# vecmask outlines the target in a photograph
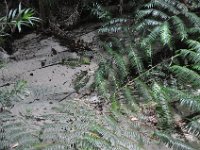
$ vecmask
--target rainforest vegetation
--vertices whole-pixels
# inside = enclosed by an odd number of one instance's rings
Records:
[[[0,150],[126,150],[166,150],[170,149],[177,150],[200,150],[200,0],[0,0],[0,137]]]

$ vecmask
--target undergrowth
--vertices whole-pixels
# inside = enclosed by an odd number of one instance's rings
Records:
[[[106,149],[128,149],[147,149],[149,144],[153,144],[159,141],[168,147],[177,150],[195,150],[200,148],[198,141],[200,133],[199,123],[200,111],[199,75],[200,65],[199,50],[200,46],[199,35],[200,19],[195,10],[199,8],[199,1],[191,1],[187,3],[177,0],[151,0],[141,4],[136,2],[138,9],[133,16],[114,18],[111,13],[98,3],[94,3],[93,7],[91,12],[105,23],[99,31],[99,33],[109,35],[111,33],[115,35],[102,45],[103,49],[107,52],[107,57],[103,57],[95,76],[95,82],[96,88],[102,101],[108,105],[110,109],[106,110],[102,115],[97,115],[95,111],[91,109],[85,103],[69,101],[61,106],[54,109],[55,113],[41,116],[24,116],[20,119],[16,116],[9,115],[9,112],[3,111],[0,114],[0,120],[1,126],[0,135],[1,149],[13,148],[18,149]],[[29,118],[41,123],[39,128],[29,122]],[[85,73],[86,77],[81,76],[77,81],[81,83],[87,79],[87,73]],[[187,134],[196,139],[196,145],[189,140]],[[77,92],[83,85],[76,84]],[[119,34],[123,35],[122,39]]]

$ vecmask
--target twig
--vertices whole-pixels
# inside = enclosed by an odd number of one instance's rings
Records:
[[[0,89],[2,87],[9,86],[13,84],[15,84],[15,82],[11,82],[13,83],[6,83],[2,85],[0,85]]]
[[[61,65],[63,63],[57,62],[59,63],[55,63],[44,66],[37,68],[26,72],[31,72],[41,69],[49,67],[56,65]]]
[[[76,93],[76,91],[73,91],[67,95],[63,98],[58,101],[60,102],[64,100],[68,97],[72,95],[74,93]]]

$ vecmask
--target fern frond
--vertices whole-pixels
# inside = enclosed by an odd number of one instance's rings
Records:
[[[159,105],[161,108],[160,117],[162,121],[163,119],[163,123],[164,121],[166,126],[167,125],[169,128],[172,122],[172,116],[169,103],[168,102],[169,97],[168,99],[167,95],[160,85],[159,85],[156,83],[155,82],[152,88],[153,92],[153,93],[155,100]]]
[[[110,12],[103,8],[103,6],[101,6],[101,5],[97,3],[93,3],[93,6],[91,10],[91,13],[96,16],[100,19],[105,20],[110,20],[111,18],[111,16]]]
[[[147,10],[142,10],[138,11],[137,15],[138,19],[142,18],[146,16],[151,15],[155,17],[158,17],[165,20],[169,18],[169,16],[165,13],[159,10],[155,9],[145,9]]]
[[[200,17],[198,17],[195,13],[189,12],[188,11],[185,15],[188,19],[195,27],[199,28],[200,26]]]
[[[164,22],[160,29],[161,35],[161,41],[162,41],[164,45],[170,45],[172,37],[172,35],[170,30],[169,23],[168,22]]]
[[[107,91],[108,89],[107,84],[105,78],[105,74],[108,70],[106,72],[105,67],[106,66],[108,65],[104,64],[99,66],[101,67],[96,71],[95,78],[95,83],[100,93],[106,98],[108,97]]]
[[[127,86],[123,88],[122,91],[123,92],[119,95],[120,101],[122,98],[124,102],[125,100],[129,107],[134,111],[138,111],[139,109],[139,107],[136,99],[133,94],[134,94],[130,87]]]
[[[136,28],[137,31],[141,31],[142,29],[146,29],[145,28],[150,26],[151,27],[155,27],[162,24],[162,23],[163,22],[152,19],[145,19],[145,20],[138,24]]]
[[[186,13],[190,10],[188,8],[184,3],[178,1],[174,1],[176,2],[176,7],[180,10],[178,11],[182,11],[180,12],[184,14]],[[173,3],[173,2],[172,1],[172,3]]]
[[[112,26],[108,27],[103,27],[98,30],[99,33],[116,33],[121,31],[124,29],[120,26]]]
[[[200,101],[198,99],[190,98],[181,98],[180,101],[182,106],[184,106],[188,108],[192,111],[200,111]]]
[[[176,3],[172,2],[170,1],[172,0],[152,0],[144,6],[147,8],[150,8],[157,7],[166,9],[174,14],[178,14],[181,12],[173,5]]]
[[[125,78],[126,77],[128,73],[126,65],[124,60],[119,54],[115,54],[114,57],[114,61],[116,62],[114,62],[119,70],[119,73],[122,78]]]
[[[154,42],[158,39],[157,38],[160,34],[160,26],[156,27],[152,30],[152,31],[147,37],[143,39],[141,43],[141,47],[145,49],[146,51],[147,56],[151,56],[153,52],[152,51],[151,46],[153,43]]]
[[[136,85],[135,84],[136,88],[136,89],[141,96],[142,94],[142,96],[145,100],[149,101],[153,100],[152,93],[152,92],[148,85],[144,82],[141,80],[138,79],[134,80],[134,81]]]
[[[200,65],[198,64],[193,66],[192,65],[192,69],[199,71],[200,71]]]
[[[188,33],[193,34],[199,34],[200,32],[200,28],[196,27],[193,27],[188,29]]]
[[[17,146],[14,148],[17,150],[29,148],[33,146],[34,144],[39,143],[39,139],[35,136],[31,134],[35,132],[29,127],[30,132],[29,130],[28,132],[28,128],[22,121],[16,120],[18,119],[14,116],[12,116],[12,120],[10,120],[10,122],[3,123],[1,126],[0,135],[0,137],[4,137],[0,139],[1,146],[7,148],[5,149],[10,149],[12,146],[16,144]],[[2,114],[0,114],[0,123],[2,120]],[[8,117],[10,116],[8,115],[7,115]]]
[[[166,144],[167,147],[172,148],[175,150],[195,150],[195,149],[189,146],[177,139],[173,139],[173,138],[165,134],[159,132],[155,132],[155,136],[159,138],[162,142]]]
[[[146,36],[148,37],[143,40],[144,42],[141,44],[148,42],[146,43],[150,43],[154,42],[160,33],[161,29],[160,31],[160,27],[155,27],[152,31],[148,36]]]
[[[39,116],[45,119],[45,124],[41,125],[41,129],[37,127],[35,128],[33,124],[26,124],[16,116],[12,116],[8,122],[8,118],[6,122],[1,122],[6,119],[1,112],[0,115],[0,137],[4,137],[0,139],[1,146],[6,149],[10,149],[14,144],[16,150],[26,150],[45,149],[49,150],[54,149],[75,149],[81,147],[81,140],[89,130],[94,120],[94,112],[84,104],[68,101],[69,102],[63,105],[53,109],[59,112],[55,113]],[[8,114],[5,115],[9,117]]]
[[[90,77],[91,76],[89,76],[87,71],[82,71],[79,75],[78,74],[76,78],[73,82],[74,86],[74,88],[77,92],[82,88],[86,86],[89,81]]]
[[[193,40],[189,39],[191,40],[187,40],[187,45],[188,43],[189,47],[195,50],[199,53],[200,53],[200,42],[196,41],[197,40]]]
[[[189,83],[190,84],[198,87],[200,84],[200,78],[199,74],[198,74],[195,72],[185,67],[182,67],[180,66],[175,65],[170,68],[170,69],[174,74],[175,72],[175,74],[180,80],[181,81],[185,83]]]
[[[129,19],[121,18],[114,18],[110,20],[101,27],[98,31],[100,33],[115,33],[121,31],[123,31],[125,28],[126,27],[121,25],[122,23],[126,23],[128,20]]]
[[[139,73],[143,72],[144,68],[144,66],[142,60],[137,51],[131,44],[130,47],[128,50],[129,51],[128,56],[131,62],[131,64],[133,67],[137,67],[136,68]]]
[[[97,150],[100,150],[100,148],[111,149],[110,143],[107,141],[99,137],[101,136],[97,133],[93,132],[89,132],[84,138],[85,141],[86,139],[87,143],[91,143],[92,146],[93,144],[94,148],[95,146]],[[89,148],[88,150],[90,150]]]
[[[181,49],[180,51],[180,55],[185,58],[187,58],[195,64],[199,64],[200,62],[200,53],[197,53],[191,50],[185,49]]]
[[[188,124],[186,124],[188,125],[184,128],[187,129],[188,132],[193,134],[197,137],[199,137],[200,135],[200,122],[199,124],[198,120],[194,120],[192,121]]]
[[[114,51],[110,46],[106,45],[104,45],[105,48],[108,53],[112,55],[113,59],[114,66],[115,65],[117,68],[116,72],[117,70],[118,74],[120,74],[120,77],[122,77],[122,79],[126,77],[128,73],[127,68],[125,61],[121,55]]]
[[[23,98],[25,94],[25,87],[27,82],[25,81],[18,81],[14,86],[14,88],[10,90],[1,90],[0,93],[0,103],[4,106],[2,107],[6,107],[11,106],[14,101],[17,102],[15,101],[23,100]]]
[[[127,149],[143,149],[143,146],[141,140],[141,136],[137,130],[126,128],[130,125],[131,125],[129,121],[124,120],[124,121],[122,124],[118,121],[122,121],[121,119],[117,118],[114,119],[113,117],[105,117],[107,118],[105,121],[105,126],[95,125],[92,132],[95,135],[97,135],[96,138],[98,141],[99,142],[103,141],[109,144],[111,149],[117,149],[122,150]],[[119,117],[119,113],[115,112],[115,117]],[[126,125],[125,123],[126,121]],[[118,120],[115,120],[116,119]]]
[[[181,20],[183,19],[181,19],[177,16],[173,16],[172,19],[173,19],[173,23],[176,27],[176,30],[182,41],[186,39],[187,39],[188,35],[187,36],[187,32],[184,22]]]

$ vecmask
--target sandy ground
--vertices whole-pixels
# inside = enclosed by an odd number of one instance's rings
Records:
[[[15,83],[19,80],[23,80],[27,81],[27,86],[26,90],[28,94],[24,97],[22,101],[16,102],[14,106],[11,110],[12,113],[16,115],[26,115],[30,113],[34,116],[40,116],[45,114],[52,113],[52,108],[56,106],[60,105],[60,100],[64,98],[68,94],[73,93],[66,99],[63,101],[67,101],[67,99],[78,99],[81,95],[74,92],[73,81],[76,77],[81,71],[88,71],[91,76],[94,74],[94,70],[98,67],[95,59],[91,61],[90,65],[82,65],[77,67],[73,67],[57,64],[55,63],[61,62],[63,58],[79,59],[81,57],[79,55],[73,52],[69,52],[67,47],[61,46],[56,39],[52,37],[46,38],[42,38],[42,35],[37,35],[33,33],[25,36],[21,39],[15,41],[14,46],[16,51],[7,62],[6,66],[0,70],[0,86],[10,83],[11,86],[4,86],[0,89],[10,88]],[[149,145],[145,147],[148,150],[167,150],[164,146]],[[87,42],[91,42],[95,35],[94,33],[90,33],[81,37],[87,41]],[[95,93],[89,97],[85,98],[88,102],[95,101],[99,101],[97,96]],[[52,48],[56,50],[58,54],[52,56]],[[42,62],[45,62],[45,66],[49,67],[42,67]]]
[[[56,104],[60,100],[70,93],[74,92],[73,81],[76,77],[81,71],[88,71],[92,75],[97,67],[97,65],[93,59],[89,65],[83,65],[76,67],[72,67],[64,65],[56,64],[62,61],[62,59],[78,59],[81,57],[79,55],[73,52],[69,52],[67,47],[61,46],[57,40],[52,37],[41,39],[41,35],[37,35],[33,33],[25,36],[21,39],[15,41],[14,45],[16,52],[10,57],[16,60],[9,59],[5,66],[5,67],[0,70],[0,86],[9,83],[14,83],[19,80],[23,80],[27,81],[27,88],[29,91],[29,96],[22,102],[15,104],[12,110],[15,115],[27,109],[37,110],[35,115],[38,115],[43,113],[42,109],[50,108]],[[67,99],[80,97],[75,93],[74,93]],[[59,52],[55,55],[52,55],[52,48]],[[42,62],[45,62],[45,66],[42,67]],[[48,104],[53,102],[54,105]],[[6,86],[2,88],[10,88]],[[51,64],[53,66],[47,66]],[[44,105],[44,108],[40,107]]]

